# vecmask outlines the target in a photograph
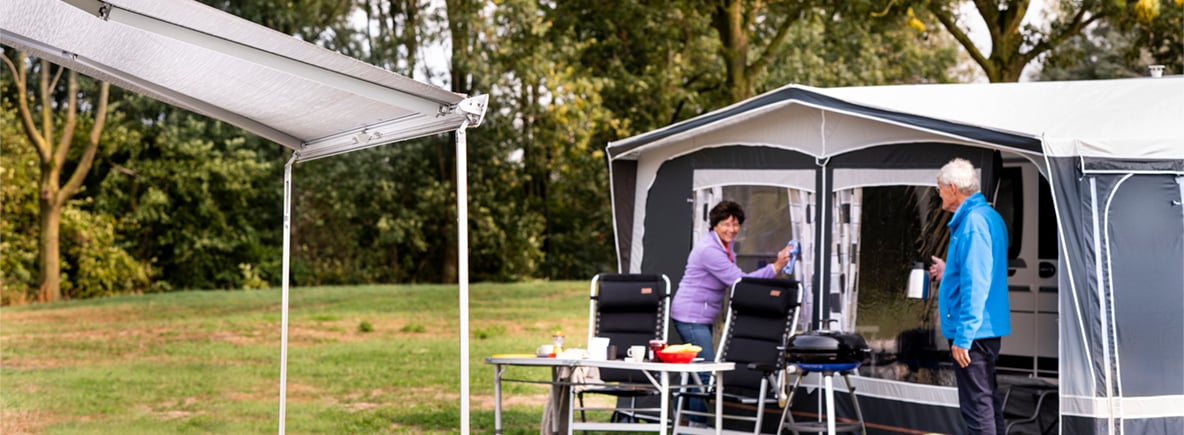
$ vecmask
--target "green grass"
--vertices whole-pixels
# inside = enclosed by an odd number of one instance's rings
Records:
[[[192,291],[0,309],[0,433],[274,433],[278,424],[281,295],[278,290],[256,291]],[[460,393],[458,297],[456,285],[384,286],[296,288],[290,294],[286,429],[289,433],[457,433],[460,425]],[[470,419],[473,433],[493,432],[492,369],[482,359],[494,353],[524,353],[550,341],[550,331],[561,327],[567,334],[570,347],[584,347],[587,317],[587,284],[583,282],[536,282],[515,284],[473,284],[470,289]],[[536,433],[546,388],[531,384],[510,383],[503,386],[507,433]],[[513,377],[542,380],[550,375],[545,369],[517,369]]]

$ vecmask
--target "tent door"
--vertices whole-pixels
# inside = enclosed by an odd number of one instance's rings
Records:
[[[1048,183],[1039,173],[1033,164],[1023,159],[1008,159],[1003,164],[995,205],[1007,224],[1009,232],[1009,295],[1013,333],[1004,340],[999,363],[999,371],[1018,375],[1056,377],[1058,344],[1057,253],[1056,219]]]

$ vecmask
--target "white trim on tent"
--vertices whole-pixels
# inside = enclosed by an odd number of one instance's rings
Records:
[[[813,193],[816,171],[812,169],[804,170],[764,170],[730,169],[721,170],[705,169],[695,169],[693,173],[693,190],[734,185],[759,186],[767,186],[792,188]]]
[[[851,376],[851,383],[861,397],[872,397],[926,405],[958,408],[959,404],[956,387],[931,385],[916,383],[899,382],[885,379],[881,379],[862,376]],[[802,385],[808,387],[821,385],[822,375],[812,372],[804,378]],[[845,386],[835,385],[836,391],[849,392]]]
[[[1113,400],[1115,396],[1112,377],[1109,334],[1110,328],[1107,315],[1108,311],[1104,280],[1102,278],[1103,261],[1095,261],[1095,275],[1098,279],[1096,290],[1099,305],[1098,310],[1100,321],[1100,333],[1103,338],[1101,343],[1103,358],[1102,364],[1103,368],[1103,383],[1105,387],[1103,398],[1110,409],[1106,414],[1110,431],[1114,432],[1114,405]],[[1095,258],[1103,259],[1102,244],[1096,179],[1092,177],[1089,181],[1089,191],[1092,205],[1090,209],[1092,220],[1093,247]]]
[[[1184,402],[1184,395],[1164,395],[1162,396],[1132,397],[1109,397],[1064,396],[1060,399],[1061,414],[1075,416],[1095,418],[1107,418],[1111,420],[1117,417],[1124,419],[1184,417],[1184,407],[1179,405]],[[1111,410],[1112,406],[1109,402],[1120,402],[1121,414],[1116,414]],[[861,395],[864,390],[860,389]]]
[[[848,169],[840,168],[833,171],[833,182],[832,191],[837,191],[859,187],[892,186],[908,185],[936,187],[935,171],[931,169]]]

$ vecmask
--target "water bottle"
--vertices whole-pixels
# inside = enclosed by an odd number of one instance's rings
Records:
[[[920,262],[915,262],[913,267],[909,274],[908,283],[907,297],[915,299],[929,299],[929,291],[930,283],[929,276],[924,267],[924,264]]]
[[[800,244],[794,239],[787,242],[787,247],[790,248],[789,255],[789,259],[785,266],[782,268],[781,272],[789,276],[793,276],[794,267],[796,260],[800,253]]]

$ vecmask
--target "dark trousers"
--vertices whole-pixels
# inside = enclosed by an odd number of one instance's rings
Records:
[[[994,338],[974,340],[969,352],[971,363],[963,369],[956,362],[954,366],[958,388],[961,414],[970,434],[1006,435],[1006,427],[1003,415],[1002,398],[997,394],[996,365],[1001,345],[1001,338]]]

